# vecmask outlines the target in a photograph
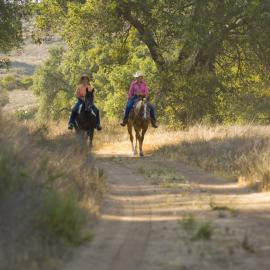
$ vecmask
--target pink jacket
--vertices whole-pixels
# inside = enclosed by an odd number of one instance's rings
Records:
[[[138,82],[137,80],[136,80],[131,83],[131,84],[128,95],[128,100],[129,100],[136,95],[141,95],[148,96],[148,94],[149,90],[147,85],[145,81]]]

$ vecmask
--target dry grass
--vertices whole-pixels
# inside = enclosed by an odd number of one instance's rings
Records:
[[[163,126],[156,130],[150,129],[146,135],[144,149],[147,153],[162,156],[174,160],[179,160],[191,165],[200,167],[206,170],[222,176],[235,179],[244,184],[255,185],[261,190],[270,190],[270,127],[266,126],[257,126],[252,124],[243,126],[228,126],[220,125],[214,126],[198,125],[191,127],[187,130],[183,131],[176,131],[168,129]],[[105,127],[104,132],[96,139],[96,153],[107,155],[119,154],[121,155],[132,154],[129,139],[126,129],[120,128],[116,122]]]
[[[103,128],[103,131],[97,135],[94,142],[95,146],[95,151],[100,155],[107,155],[111,156],[116,155],[132,155],[131,146],[129,139],[128,133],[126,128],[121,127],[118,122],[114,122],[108,121],[104,119],[102,124]],[[181,131],[173,131],[169,129],[164,126],[162,126],[157,129],[149,128],[145,137],[144,146],[144,152],[149,153],[154,152],[165,146],[175,145],[180,141]],[[135,133],[134,136],[135,139]]]
[[[269,142],[270,136],[270,128],[267,126],[257,126],[253,125],[239,126],[213,126],[215,127],[197,125],[176,135],[180,141],[176,144],[160,148],[159,153],[166,156],[171,159],[180,160],[190,164],[198,166],[208,171],[216,173],[225,177],[236,178],[239,182],[247,184],[256,185],[262,190],[269,190],[270,186],[270,146]]]
[[[91,225],[99,211],[99,204],[104,188],[104,179],[103,172],[96,167],[86,148],[79,143],[73,135],[58,132],[60,126],[38,126],[31,122],[18,123],[13,119],[0,119],[0,185],[1,189],[0,200],[0,213],[1,217],[0,230],[1,235],[0,244],[0,269],[56,269],[69,256],[72,249],[70,243],[78,243],[91,238]]]

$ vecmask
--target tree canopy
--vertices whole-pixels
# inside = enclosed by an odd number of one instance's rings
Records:
[[[9,0],[0,0],[0,53],[8,53],[13,49],[22,46],[23,42],[23,37],[22,20],[28,16],[30,12],[30,1],[16,0],[11,1]],[[8,59],[4,57],[0,58],[0,67],[8,64]]]
[[[207,119],[213,121],[233,121],[255,117],[269,118],[269,90],[268,86],[270,57],[270,2],[266,0],[119,0],[89,0],[85,1],[45,0],[40,4],[39,13],[36,20],[36,38],[40,40],[52,32],[59,32],[68,45],[62,61],[63,70],[70,74],[69,85],[76,83],[74,75],[81,71],[91,71],[95,82],[102,90],[103,109],[110,115],[119,114],[125,100],[125,94],[133,71],[137,69],[144,70],[152,90],[153,98],[159,109],[166,112],[166,120],[187,122]]]

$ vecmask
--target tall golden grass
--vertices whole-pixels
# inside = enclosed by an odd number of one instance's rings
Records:
[[[13,118],[5,119],[0,115],[0,202],[0,212],[1,218],[0,231],[5,231],[0,240],[0,250],[6,252],[0,254],[0,269],[56,269],[69,254],[72,249],[70,243],[77,244],[91,238],[91,226],[99,210],[99,204],[104,188],[104,173],[96,167],[87,147],[73,135],[59,132],[59,126],[51,125],[41,126],[29,120],[25,123],[17,121]]]
[[[242,126],[228,126],[220,125],[214,126],[198,125],[191,127],[186,131],[175,133],[178,141],[160,148],[159,152],[171,159],[178,160],[194,165],[198,166],[208,171],[213,172],[226,177],[237,179],[240,183],[257,186],[261,190],[270,190],[270,126],[259,126],[252,124]],[[162,139],[166,141],[166,137]],[[172,133],[170,136],[174,136]]]
[[[211,126],[198,124],[185,130],[172,130],[162,126],[156,130],[150,128],[145,137],[144,150],[149,154],[166,157],[173,160],[177,160],[200,167],[210,172],[226,177],[235,179],[244,184],[253,185],[257,186],[261,190],[270,190],[270,127],[252,124],[248,125],[217,125]],[[126,129],[121,127],[116,123],[104,125],[104,131],[96,140],[96,153],[108,155],[118,154],[127,155],[132,155],[129,139]]]

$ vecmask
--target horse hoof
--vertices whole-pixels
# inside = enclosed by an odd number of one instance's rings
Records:
[[[140,153],[140,157],[144,157],[144,154],[142,153]]]

